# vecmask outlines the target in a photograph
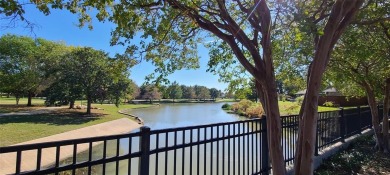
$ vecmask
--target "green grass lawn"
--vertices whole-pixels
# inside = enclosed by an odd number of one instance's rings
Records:
[[[0,97],[0,105],[16,105],[16,101],[14,97],[7,98],[5,97]],[[41,98],[33,98],[32,101],[32,105],[36,105],[43,106],[45,100]],[[19,103],[19,105],[27,105],[27,103],[28,99],[26,98],[20,98]]]
[[[281,115],[290,115],[299,114],[300,108],[300,104],[299,106],[296,102],[284,101],[279,101],[279,107]],[[319,112],[329,111],[333,111],[338,110],[340,109],[336,107],[329,107],[319,106],[318,109]]]
[[[62,109],[54,113],[25,116],[4,116],[0,117],[0,146],[5,146],[14,144],[60,133],[105,122],[125,117],[127,117],[116,112],[121,109],[126,109],[150,107],[152,105],[138,105],[130,104],[122,105],[118,108],[114,105],[107,105],[93,104],[94,107],[102,108],[105,110],[92,110],[93,114],[89,116],[85,115],[84,114],[86,110]]]
[[[8,98],[4,97],[0,97],[0,113],[5,113],[21,111],[29,110],[34,109],[33,107],[37,107],[45,106],[44,105],[44,101],[46,100],[39,98],[33,98],[32,101],[33,108],[31,107],[27,107],[27,98],[21,98],[19,102],[19,105],[16,105],[16,101],[14,97]]]

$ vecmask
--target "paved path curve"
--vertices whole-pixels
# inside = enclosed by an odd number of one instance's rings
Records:
[[[119,119],[103,123],[66,132],[46,137],[25,142],[16,144],[17,145],[29,144],[36,143],[47,142],[80,138],[102,136],[119,134],[128,133],[142,126],[134,121],[128,118]],[[15,171],[16,153],[10,153],[6,154],[0,154],[0,175],[14,173]],[[21,170],[26,171],[35,169],[36,165],[36,149],[31,151],[24,151],[22,154],[22,161]],[[51,148],[47,149],[43,149],[42,155],[54,155],[52,156],[42,156],[42,167],[50,165],[55,161],[55,148]],[[72,156],[73,152],[73,146],[61,146],[61,160],[65,159]],[[79,144],[77,150],[78,152],[82,152],[88,149],[88,144]]]

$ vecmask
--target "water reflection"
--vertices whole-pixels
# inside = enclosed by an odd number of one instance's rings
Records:
[[[224,125],[204,128],[157,134],[152,134],[150,138],[150,147],[152,151],[159,152],[150,156],[150,174],[170,175],[175,174],[234,174],[232,173],[251,174],[254,172],[259,172],[261,168],[262,142],[261,132],[253,133],[261,130],[261,125],[257,122],[244,122],[239,124]],[[157,129],[199,125],[215,123],[236,121],[245,119],[232,114],[227,113],[221,109],[222,103],[205,103],[201,104],[165,104],[155,108],[150,108],[130,111],[132,114],[144,119],[145,124],[154,130]],[[94,166],[90,169],[92,174],[111,174],[138,174],[139,158],[133,158],[130,160],[123,160],[102,165]],[[117,144],[118,140],[111,140],[107,142],[106,157],[111,157],[117,155],[124,155],[130,152],[135,153],[139,151],[139,137],[131,139],[127,138],[119,140],[119,145]],[[91,159],[96,160],[100,159],[104,156],[103,143],[93,147],[92,152]],[[294,137],[288,137],[296,134],[284,134],[283,142],[287,144],[286,149],[294,148],[288,143],[293,143]],[[89,152],[83,152],[77,155],[77,162],[85,161],[89,159]],[[162,149],[184,144],[188,145],[183,148],[171,150],[164,150]],[[88,173],[88,168],[77,169],[75,174],[84,174]],[[63,165],[72,164],[72,157],[62,162]],[[223,140],[216,140],[219,138],[233,136],[238,136]],[[211,143],[205,143],[201,141],[216,139]],[[189,145],[197,142],[201,142],[201,144]],[[290,154],[290,152],[285,150],[285,154]],[[72,172],[64,172],[61,174],[68,174]]]

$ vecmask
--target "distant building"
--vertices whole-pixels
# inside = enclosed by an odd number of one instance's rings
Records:
[[[344,96],[334,88],[332,87],[332,88],[325,89],[323,92],[322,90],[323,94],[323,95],[328,96]]]
[[[321,94],[319,95],[332,96],[344,96],[334,88],[333,87],[331,88],[326,89],[318,94]],[[294,94],[297,96],[301,96],[305,95],[307,90],[305,89],[300,91],[299,91],[296,93]]]
[[[297,96],[302,96],[306,94],[306,89],[299,91],[296,93],[294,94]]]
[[[367,98],[363,97],[349,97],[345,96],[339,92],[338,92],[336,88],[331,87],[331,88],[326,89],[318,94],[320,94],[318,101],[318,105],[322,105],[326,102],[333,102],[335,106],[354,106],[367,105]],[[297,96],[304,96],[306,93],[306,88],[305,90],[298,91],[298,92],[294,94]]]

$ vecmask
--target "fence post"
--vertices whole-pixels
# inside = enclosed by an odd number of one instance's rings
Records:
[[[262,161],[262,167],[265,171],[261,174],[266,175],[270,174],[269,173],[269,150],[268,146],[267,131],[267,125],[266,120],[267,120],[266,116],[263,116],[261,122],[261,127],[262,133],[261,131],[262,143],[261,145],[262,149],[262,157],[261,155]]]
[[[140,139],[140,152],[141,154],[139,164],[139,175],[148,175],[149,173],[149,165],[150,147],[150,128],[146,126],[144,126],[140,128],[140,134],[141,132]]]
[[[378,112],[378,116],[380,123],[383,119],[383,115],[382,116],[381,113],[383,114],[383,111],[381,109],[380,111],[380,106],[378,103],[377,108]],[[382,112],[381,112],[381,111],[382,111]]]
[[[357,107],[358,111],[358,116],[359,130],[360,135],[362,131],[362,120],[361,111],[361,107],[359,106]]]
[[[319,132],[318,131],[318,127],[319,129],[318,124],[318,120],[317,122],[317,128],[315,132],[316,133],[315,148],[315,156],[318,156],[319,154],[319,144],[318,141],[319,143],[318,138]]]
[[[344,111],[343,107],[340,107],[339,116],[340,114],[339,121],[340,129],[340,133],[341,141],[344,142],[345,142],[345,137],[346,133],[345,130],[346,132],[345,122]]]

